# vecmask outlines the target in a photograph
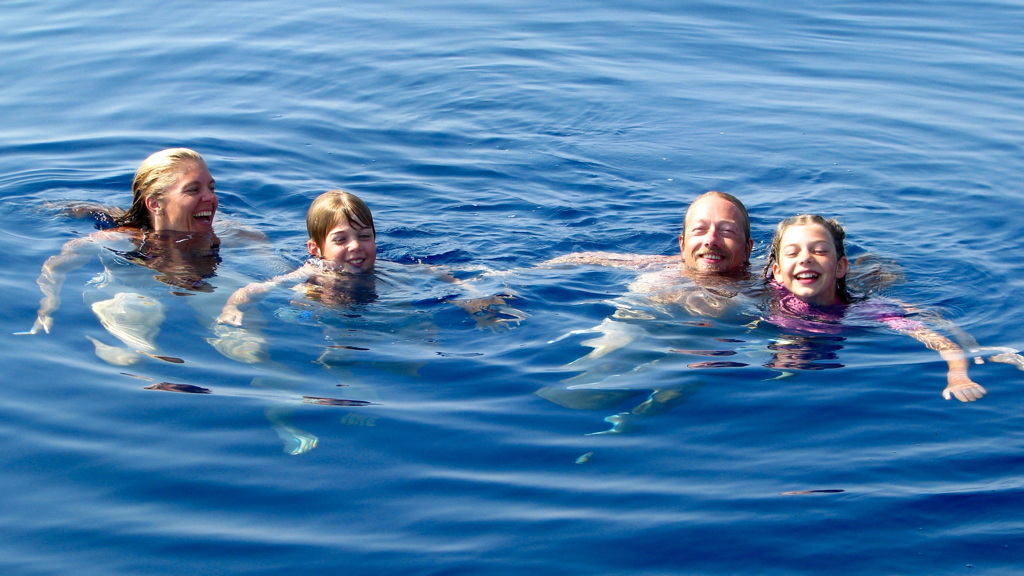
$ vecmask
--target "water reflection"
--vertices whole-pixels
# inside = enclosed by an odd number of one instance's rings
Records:
[[[841,342],[846,338],[835,336],[793,336],[773,341],[768,344],[768,350],[772,352],[770,361],[764,364],[765,367],[780,370],[822,370],[842,368],[843,364],[834,361],[839,359],[838,353],[842,348]]]
[[[221,262],[220,251],[221,240],[214,234],[194,234],[170,231],[162,232],[142,232],[135,250],[127,251],[111,250],[130,262],[137,264],[158,272],[154,279],[173,287],[187,291],[186,292],[174,291],[178,295],[186,295],[196,292],[212,293],[216,287],[208,281],[216,275],[217,269]]]

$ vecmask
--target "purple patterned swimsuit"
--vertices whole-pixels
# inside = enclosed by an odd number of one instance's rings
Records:
[[[768,321],[782,329],[808,334],[838,334],[858,328],[869,328],[880,323],[896,331],[905,332],[916,330],[925,327],[921,322],[908,318],[903,308],[893,303],[880,300],[862,301],[849,304],[844,303],[832,306],[819,306],[803,302],[782,285],[773,281],[770,285],[772,296]]]

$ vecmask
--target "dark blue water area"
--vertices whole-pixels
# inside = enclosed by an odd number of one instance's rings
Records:
[[[971,364],[971,375],[989,394],[970,405],[942,399],[946,364],[912,338],[877,327],[800,337],[761,322],[763,303],[744,299],[729,315],[709,317],[654,305],[629,291],[634,272],[594,266],[538,266],[549,258],[585,250],[674,255],[683,212],[696,195],[715,188],[740,196],[750,210],[758,271],[777,221],[800,212],[819,212],[845,223],[851,257],[876,256],[903,273],[875,295],[910,304],[929,325],[963,343],[1024,349],[1021,260],[1023,216],[1024,6],[1008,1],[878,3],[850,1],[566,2],[141,2],[7,2],[1,14],[0,281],[7,302],[0,332],[3,397],[0,403],[0,570],[9,575],[246,574],[1019,574],[1024,566],[1022,372],[1007,363]],[[150,152],[184,145],[203,153],[217,182],[223,243],[212,292],[181,295],[146,269],[107,253],[68,273],[51,333],[28,335],[41,294],[36,280],[46,259],[96,227],[61,210],[73,201],[128,206],[134,169]],[[215,315],[231,290],[297,267],[305,255],[305,213],[313,197],[335,187],[360,195],[374,211],[380,262],[376,301],[337,308],[299,306],[299,295],[283,288],[256,305],[250,317],[270,359],[256,364],[231,360],[212,347]],[[90,339],[116,344],[92,311],[105,269],[163,305],[157,354],[183,360],[114,365],[99,358]],[[442,266],[487,294],[506,294],[525,319],[491,332],[453,303],[464,291],[432,274]],[[600,326],[622,346],[596,361],[584,359]],[[230,231],[259,229],[268,240],[241,242]],[[634,316],[607,320],[625,306]]]

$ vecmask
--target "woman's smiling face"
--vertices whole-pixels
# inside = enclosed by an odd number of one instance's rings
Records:
[[[839,279],[845,277],[848,267],[847,259],[838,257],[835,242],[827,228],[819,224],[791,225],[783,233],[779,247],[777,261],[772,267],[773,278],[801,300],[808,303],[823,306],[830,306],[839,303],[837,284]]]
[[[186,162],[182,166],[173,185],[166,189],[159,199],[150,197],[147,201],[147,206],[151,214],[152,228],[158,231],[211,232],[218,205],[214,181],[205,163],[195,162]]]

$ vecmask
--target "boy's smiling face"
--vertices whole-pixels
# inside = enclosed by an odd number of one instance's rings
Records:
[[[367,226],[361,226],[342,216],[325,236],[322,251],[311,238],[308,242],[307,246],[309,253],[335,265],[339,271],[358,274],[372,270],[376,257],[375,235],[372,229]]]
[[[772,267],[773,278],[801,300],[808,303],[823,306],[835,305],[839,301],[837,287],[838,280],[846,275],[849,263],[845,257],[839,258],[834,241],[828,229],[818,224],[789,226],[784,232],[780,242],[777,261]]]

